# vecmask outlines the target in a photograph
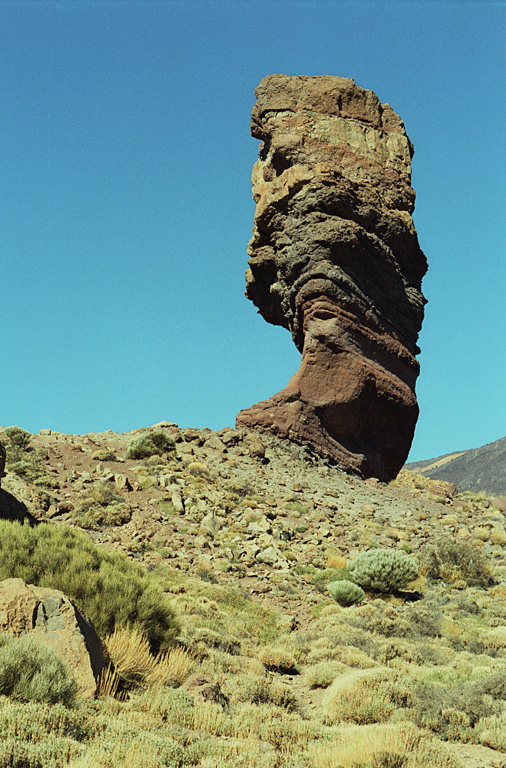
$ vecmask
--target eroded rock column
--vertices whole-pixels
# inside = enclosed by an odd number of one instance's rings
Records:
[[[375,94],[356,85],[353,80],[336,77],[292,77],[271,74],[260,82],[251,121],[251,135],[261,140],[259,157],[252,174],[253,196],[257,204],[247,277],[246,294],[267,321],[288,328],[302,356],[301,367],[282,392],[239,413],[237,425],[270,430],[279,436],[303,443],[350,471],[387,480],[397,475],[409,452],[418,413],[414,387],[419,368],[415,355],[425,302],[421,292],[421,280],[426,271],[426,259],[419,246],[412,218],[415,195],[410,183],[412,147],[399,116],[386,104],[381,104]]]

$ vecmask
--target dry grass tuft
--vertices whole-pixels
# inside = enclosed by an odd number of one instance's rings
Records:
[[[154,659],[154,665],[147,677],[147,682],[155,685],[159,684],[172,685],[176,687],[182,684],[191,673],[194,663],[194,659],[185,648],[177,647],[164,654],[161,654]]]
[[[347,567],[347,558],[338,553],[330,553],[327,557],[325,565],[326,569],[338,569]]]
[[[179,686],[190,674],[194,661],[189,652],[179,646],[155,657],[151,654],[148,641],[145,635],[135,628],[118,629],[106,638],[105,645],[116,672],[122,680],[132,684],[165,685]]]
[[[115,698],[117,695],[121,680],[119,675],[112,664],[110,664],[104,668],[99,678],[97,686],[97,697],[111,697]]]
[[[422,765],[426,768],[463,768],[460,762],[442,743],[431,738],[411,723],[399,723],[386,725],[348,726],[340,732],[338,737],[331,742],[317,743],[309,746],[309,751],[312,756],[314,768],[381,768],[385,766],[408,768],[418,768]]]
[[[118,674],[128,682],[143,682],[153,670],[155,661],[150,651],[149,641],[145,635],[136,628],[122,628],[116,630],[105,638],[105,645],[110,658]]]

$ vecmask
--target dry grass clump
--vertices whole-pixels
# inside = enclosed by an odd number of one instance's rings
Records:
[[[208,478],[210,475],[210,471],[208,465],[203,462],[192,461],[188,464],[187,468],[189,473],[195,477],[200,478]]]
[[[447,747],[409,723],[382,725],[348,726],[338,732],[332,741],[321,742],[310,746],[309,751],[315,768],[462,768],[462,764]]]
[[[502,649],[506,648],[506,626],[497,626],[485,632],[482,636],[482,641],[486,648],[497,649]]]
[[[286,710],[288,712],[297,712],[300,706],[298,699],[290,687],[279,681],[264,677],[260,677],[252,679],[250,678],[244,681],[238,696],[241,701],[258,705],[267,704]]]
[[[275,648],[270,647],[263,649],[259,655],[259,659],[266,669],[284,674],[298,674],[297,664],[295,658],[287,651],[281,648]]]
[[[495,750],[506,751],[506,709],[501,714],[482,719],[477,730],[479,738],[481,744]]]
[[[185,649],[181,647],[176,647],[170,650],[155,657],[155,665],[147,680],[149,684],[159,685],[160,684],[171,685],[175,687],[179,686],[187,679],[191,672],[194,664],[194,661],[190,653]]]
[[[340,722],[353,722],[360,725],[385,722],[389,720],[396,710],[407,705],[409,698],[409,692],[407,688],[401,681],[399,673],[386,667],[380,667],[368,670],[351,671],[336,678],[327,690],[323,703],[323,722],[330,725]]]
[[[155,685],[161,684],[179,686],[189,675],[193,664],[193,660],[187,650],[177,647],[155,656],[151,653],[149,641],[145,634],[134,628],[122,628],[107,636],[105,640],[105,646],[117,674],[123,683]],[[118,687],[114,680],[114,673],[110,671],[105,673],[101,686],[102,694],[114,695]]]
[[[364,670],[371,669],[378,666],[378,662],[365,652],[355,647],[342,644],[339,644],[333,647],[331,658],[341,662],[348,667],[360,669]]]

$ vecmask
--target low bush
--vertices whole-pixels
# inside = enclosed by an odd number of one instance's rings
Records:
[[[54,737],[65,737],[78,741],[92,738],[100,728],[95,718],[88,718],[87,707],[88,703],[80,702],[80,706],[69,708],[65,706],[60,702],[51,704],[43,702],[27,702],[17,701],[4,696],[0,701],[0,743],[15,737],[23,742],[39,742],[45,740],[50,734]]]
[[[75,601],[90,619],[101,638],[113,632],[116,627],[133,626],[147,634],[152,651],[166,650],[173,646],[180,629],[173,611],[156,580],[123,554],[100,549],[82,532],[53,524],[41,524],[33,528],[16,522],[0,521],[0,579],[15,577],[23,579],[27,583],[59,589]]]
[[[50,734],[41,742],[25,742],[16,737],[0,742],[0,768],[61,768],[70,764],[78,765],[72,761],[80,758],[84,751],[84,746],[69,738]],[[100,767],[94,764],[94,768]]]
[[[77,685],[67,669],[65,664],[58,654],[50,647],[37,642],[28,637],[15,638],[5,634],[0,637],[0,694],[7,696],[15,700],[24,701],[54,703],[58,702],[67,706],[72,705],[77,689]]]
[[[487,557],[482,550],[469,542],[461,541],[446,537],[437,541],[435,545],[427,546],[421,555],[421,562],[429,578],[436,580],[442,580],[448,583],[454,583],[463,580],[469,586],[485,587],[491,585],[492,575]]]
[[[337,738],[330,740],[319,740],[312,743],[310,753],[313,759],[311,765],[315,768],[462,768],[462,762],[451,749],[426,732],[417,729],[410,723],[401,722],[392,724],[357,726],[349,726],[340,731]]]
[[[99,530],[102,525],[121,525],[130,521],[132,514],[132,509],[122,496],[118,494],[112,482],[95,483],[80,501],[73,514],[73,521],[79,526],[86,529]]]
[[[308,668],[305,672],[305,677],[311,688],[328,688],[338,676],[350,670],[344,664],[338,661],[322,661]]]
[[[338,580],[327,585],[327,590],[332,598],[340,605],[343,607],[347,607],[361,602],[365,595],[364,590],[356,584],[347,580]]]
[[[353,581],[363,587],[383,593],[390,593],[405,587],[418,576],[418,565],[416,560],[399,550],[386,549],[374,549],[360,554],[348,567]]]
[[[155,455],[162,455],[165,453],[172,453],[175,449],[175,440],[160,429],[152,432],[146,432],[136,437],[132,438],[128,446],[126,454],[126,459],[143,459]]]
[[[298,674],[295,658],[290,653],[283,649],[266,647],[260,654],[259,659],[268,671],[275,671],[284,674]]]
[[[476,739],[473,729],[480,719],[499,713],[501,709],[500,698],[496,698],[487,691],[487,683],[491,682],[491,689],[497,694],[502,694],[504,689],[504,675],[499,675],[495,681],[490,676],[482,681],[467,682],[451,681],[443,683],[426,680],[418,682],[414,690],[412,716],[418,727],[428,728],[446,739],[467,741]]]
[[[324,711],[324,722],[332,726],[337,722],[353,722],[361,725],[373,723],[387,722],[397,709],[406,707],[410,698],[408,690],[402,682],[398,673],[386,667],[380,667],[372,669],[352,671],[337,677],[327,690],[323,703]]]
[[[99,449],[92,454],[92,459],[99,461],[116,461],[117,459],[115,453],[109,450],[105,449]]]
[[[31,433],[17,426],[12,426],[5,429],[4,432],[9,439],[12,446],[15,446],[25,451],[30,442],[31,438]]]

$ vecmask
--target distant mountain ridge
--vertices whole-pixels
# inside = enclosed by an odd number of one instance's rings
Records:
[[[443,480],[454,483],[460,491],[484,491],[494,494],[506,494],[506,437],[480,447],[464,451],[459,451],[419,462],[412,462],[405,465],[407,469],[419,473],[436,480]]]

